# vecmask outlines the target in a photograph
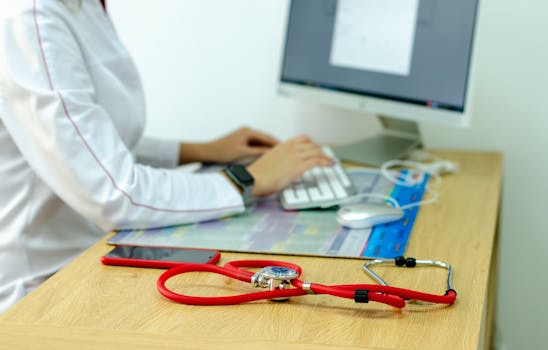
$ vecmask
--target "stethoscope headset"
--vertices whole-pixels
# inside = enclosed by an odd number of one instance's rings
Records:
[[[363,270],[380,284],[361,284],[327,285],[316,283],[305,282],[300,279],[302,272],[301,266],[287,262],[268,260],[238,260],[229,262],[222,266],[210,264],[182,264],[168,270],[161,275],[157,282],[157,289],[164,297],[179,303],[191,305],[230,305],[268,299],[276,301],[286,300],[290,297],[302,296],[310,294],[325,294],[353,300],[358,303],[379,302],[398,308],[403,308],[407,301],[415,300],[429,303],[450,305],[455,302],[457,294],[451,285],[452,271],[452,266],[442,261],[432,260],[417,260],[413,258],[398,257],[394,259],[376,259],[366,262],[363,266]],[[166,282],[172,277],[190,272],[210,272],[249,283],[256,287],[266,288],[268,290],[229,296],[217,296],[213,297],[191,296],[177,293],[166,287]],[[398,267],[432,266],[447,269],[447,288],[445,294],[439,295],[390,286],[381,278],[371,270],[370,266],[378,264],[393,264]],[[247,270],[261,268],[258,272]]]

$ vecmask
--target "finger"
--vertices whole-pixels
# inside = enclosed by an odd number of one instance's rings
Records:
[[[334,162],[334,159],[333,159],[324,153],[322,149],[318,146],[314,145],[301,145],[299,148],[298,152],[298,156],[304,159],[313,158],[319,158],[324,160],[325,161],[332,163]]]
[[[272,147],[279,143],[277,139],[272,136],[268,135],[268,134],[253,130],[251,130],[251,134],[249,135],[248,136],[248,144],[253,146],[264,145]]]
[[[268,146],[264,146],[255,145],[251,146],[245,147],[244,151],[247,155],[251,155],[256,156],[261,155],[268,151],[272,149],[272,147]]]
[[[307,171],[313,168],[318,167],[329,167],[333,165],[333,161],[329,158],[317,157],[312,157],[305,159],[303,159],[294,166],[290,181],[291,182],[303,175]]]
[[[315,167],[328,167],[333,165],[333,160],[329,158],[323,157],[312,157],[306,159],[301,163],[303,168],[304,168],[303,172]]]
[[[291,139],[295,142],[300,143],[313,143],[312,139],[307,135],[303,134]]]

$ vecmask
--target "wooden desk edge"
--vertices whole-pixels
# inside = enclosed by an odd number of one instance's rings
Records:
[[[184,336],[114,330],[71,327],[53,327],[30,325],[16,325],[0,322],[0,349],[28,349],[33,348],[40,344],[39,348],[45,350],[53,349],[58,350],[70,349],[89,350],[114,348],[123,350],[156,349],[209,350],[215,348],[221,349],[234,346],[241,350],[254,350],[263,348],[268,349],[273,347],[273,343],[267,340],[251,339],[245,338],[245,336],[230,338],[196,337],[188,338]],[[332,350],[336,349],[347,350],[360,350],[364,349],[379,350],[381,348],[305,343],[293,343],[281,341],[275,344],[275,348],[279,350]]]

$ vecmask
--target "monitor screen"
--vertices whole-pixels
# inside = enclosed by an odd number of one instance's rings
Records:
[[[384,102],[396,103],[399,107],[383,110],[386,104],[374,105],[372,112],[392,114],[409,119],[419,118],[420,110],[415,108],[437,110],[450,116],[458,116],[464,113],[466,104],[476,12],[478,0],[291,0],[281,75],[281,83],[320,90],[345,93],[358,96],[366,96]]]

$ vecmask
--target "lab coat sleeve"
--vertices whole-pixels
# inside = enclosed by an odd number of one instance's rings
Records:
[[[143,137],[138,143],[133,150],[138,163],[149,165],[154,167],[169,168],[174,168],[178,166],[179,158],[180,145],[178,142],[171,140],[167,140],[150,137]]]
[[[159,169],[136,163],[132,154],[122,140],[111,118],[101,106],[96,103],[94,87],[78,45],[67,26],[58,18],[44,15],[38,10],[27,12],[20,16],[4,21],[0,33],[0,72],[2,81],[0,103],[4,124],[32,169],[60,198],[82,215],[105,230],[115,229],[155,227],[207,220],[244,211],[243,201],[237,190],[220,174],[190,174],[170,169]],[[126,117],[131,123],[131,116]]]

